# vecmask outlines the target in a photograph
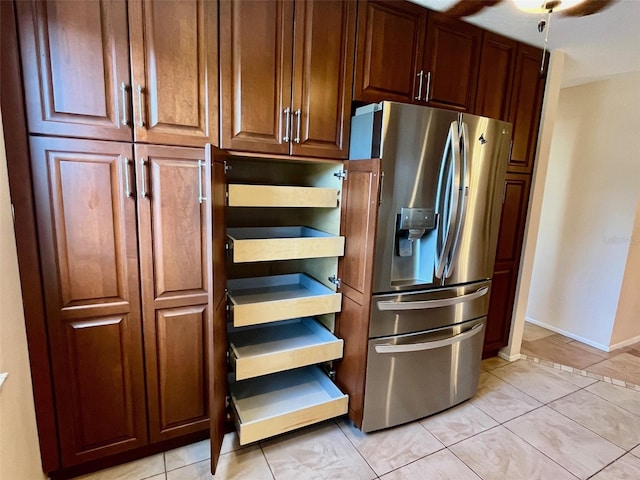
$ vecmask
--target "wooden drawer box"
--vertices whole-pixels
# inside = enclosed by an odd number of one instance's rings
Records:
[[[334,291],[308,276],[301,273],[228,280],[228,297],[231,304],[231,310],[234,327],[260,324],[275,321],[332,313],[340,311],[342,294]]]
[[[228,205],[232,207],[291,207],[334,208],[338,206],[338,190],[334,188],[304,187],[288,186],[258,185],[231,184],[228,187]]]
[[[231,329],[228,333],[230,348],[230,359],[235,371],[236,380],[241,380],[332,360],[342,357],[343,349],[343,340],[337,338],[316,320],[311,318],[306,318],[280,322],[263,326],[245,327],[238,329]]]
[[[232,245],[232,259],[236,263],[328,257],[344,256],[344,237],[335,236],[315,229],[303,226],[293,226],[291,227],[255,227],[227,228],[227,237]]]
[[[300,369],[278,373],[230,384],[231,403],[235,416],[236,427],[239,437],[239,443],[243,445],[347,413],[348,403],[348,396],[342,393],[318,367],[307,367]]]

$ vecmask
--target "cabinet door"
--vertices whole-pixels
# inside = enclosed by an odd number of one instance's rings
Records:
[[[221,136],[220,148],[280,154],[288,154],[290,149],[291,123],[291,88],[293,21],[293,2],[270,0],[244,0],[240,1],[224,1],[220,3]]]
[[[357,28],[356,66],[354,85],[354,100],[365,102],[378,102],[384,100],[411,102],[418,96],[418,75],[421,63],[427,15],[426,9],[408,2],[399,2],[370,0],[359,2]]]
[[[62,465],[67,467],[145,445],[147,441],[143,359],[139,299],[139,285],[135,206],[135,199],[128,196],[133,172],[127,172],[132,147],[125,143],[33,137],[31,141],[31,157],[48,328]]]
[[[149,429],[152,443],[208,428],[208,402],[206,361],[208,318],[211,313],[208,301],[210,287],[208,274],[209,266],[207,246],[209,241],[206,214],[207,202],[198,200],[203,196],[204,180],[203,169],[204,149],[158,146],[136,145],[137,186],[143,316],[149,416]]]
[[[295,8],[294,59],[293,76],[293,141],[291,150],[294,155],[302,155],[335,158],[348,158],[353,72],[353,55],[355,40],[356,3],[335,0],[296,1]]]
[[[484,351],[488,353],[495,353],[500,348],[507,345],[512,317],[525,225],[529,199],[530,185],[530,175],[507,173],[504,184],[503,203],[492,284],[484,347]]]
[[[217,2],[208,0],[166,1],[157,2],[146,0],[129,2],[129,21],[131,38],[133,107],[136,142],[146,142],[179,145],[204,146],[207,142],[218,144],[218,81]]]
[[[131,140],[131,116],[129,110],[129,71],[126,5],[124,1],[101,1],[81,2],[59,1],[22,1],[16,3],[17,7],[28,125],[29,131],[33,133],[124,141]],[[125,91],[120,90],[124,83]]]
[[[513,40],[491,32],[485,31],[483,35],[482,47],[478,77],[477,88],[474,110],[476,114],[502,120],[507,120],[509,112],[509,100],[511,95],[513,72],[516,54],[517,42]]]
[[[545,81],[546,67],[542,76],[540,70],[542,59],[542,50],[523,44],[518,44],[508,121],[513,122],[513,140],[512,153],[506,170],[514,172],[527,173],[532,173],[537,145],[537,141]]]
[[[340,389],[349,395],[349,417],[358,427],[362,421],[369,326],[369,316],[373,267],[373,253],[377,221],[381,176],[379,159],[344,162],[347,178],[343,187],[341,211],[341,234],[345,236],[345,254],[338,262],[338,275],[342,282],[343,303],[341,312],[336,315],[336,336],[344,340],[343,358],[336,365],[336,382]]]
[[[423,67],[425,87],[424,100],[432,106],[441,107],[463,111],[472,111],[475,97],[482,31],[477,27],[448,17],[437,12],[430,12],[428,22]]]

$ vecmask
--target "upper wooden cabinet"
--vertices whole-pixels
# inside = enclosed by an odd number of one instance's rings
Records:
[[[508,120],[509,110],[509,102],[511,95],[513,74],[516,56],[517,42],[513,40],[491,32],[485,31],[483,36],[474,112],[476,114],[502,120]]]
[[[358,11],[358,29],[354,90],[354,100],[365,102],[377,102],[384,100],[411,102],[418,98],[419,74],[426,27],[427,10],[417,5],[406,2],[380,1],[360,1]]]
[[[512,151],[508,165],[507,170],[511,172],[522,173],[531,173],[533,168],[537,146],[538,130],[540,121],[546,74],[547,70],[546,65],[549,57],[545,58],[545,68],[541,74],[542,50],[525,44],[518,44],[513,79],[513,86],[510,103],[508,120],[513,124],[513,140]]]
[[[418,96],[430,106],[447,108],[462,111],[472,111],[475,97],[482,33],[481,29],[470,24],[450,18],[438,12],[429,12],[422,68],[420,72],[424,89],[418,92]]]
[[[326,1],[265,1],[225,1],[220,4],[221,112],[222,117],[221,148],[245,151],[337,158],[346,158],[348,154],[355,28],[356,2]]]
[[[168,144],[202,146],[208,142],[217,144],[218,132],[217,3],[203,0],[176,2],[130,2],[128,14],[126,2],[117,0],[84,2],[55,1],[43,2],[29,1],[17,2],[18,17],[29,131],[33,133],[122,141],[131,140]],[[129,36],[131,43],[131,65],[129,61]]]

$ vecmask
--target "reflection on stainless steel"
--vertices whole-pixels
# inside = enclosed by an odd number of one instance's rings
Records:
[[[374,263],[364,407],[363,431],[370,431],[402,423],[431,414],[470,398],[476,391],[484,331],[501,209],[502,190],[510,143],[511,125],[497,120],[415,105],[383,102],[358,109],[352,121],[350,159],[380,157],[386,185],[380,196]]]

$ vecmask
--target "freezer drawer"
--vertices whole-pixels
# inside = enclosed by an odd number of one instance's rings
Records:
[[[338,312],[341,308],[342,294],[337,293],[305,274],[291,274],[228,280],[228,295],[234,327],[259,324],[269,322]]]
[[[369,338],[409,333],[429,330],[487,316],[491,281],[483,281],[455,287],[447,287],[425,291],[415,291],[398,294],[372,295],[370,330]]]
[[[243,445],[331,418],[345,414],[348,408],[348,396],[342,393],[318,367],[306,367],[304,368],[265,376],[230,384],[231,403],[235,418],[236,427],[239,437],[239,443]]]
[[[232,328],[228,333],[230,348],[230,361],[235,373],[236,380],[241,380],[341,358],[343,351],[343,340],[337,338],[327,329],[316,320],[312,318],[305,318],[278,322],[260,326],[244,327],[238,329]]]
[[[362,430],[368,432],[401,424],[436,413],[471,398],[477,390],[486,318],[428,332],[380,338],[369,341]]]
[[[253,227],[227,228],[227,236],[232,247],[232,260],[236,263],[298,259],[343,256],[344,252],[344,237],[331,235],[322,231],[304,226],[293,226],[289,227]]]
[[[232,184],[228,184],[228,205],[232,207],[302,207],[325,208],[334,208],[338,206],[338,190],[334,188],[308,187],[264,185]]]

